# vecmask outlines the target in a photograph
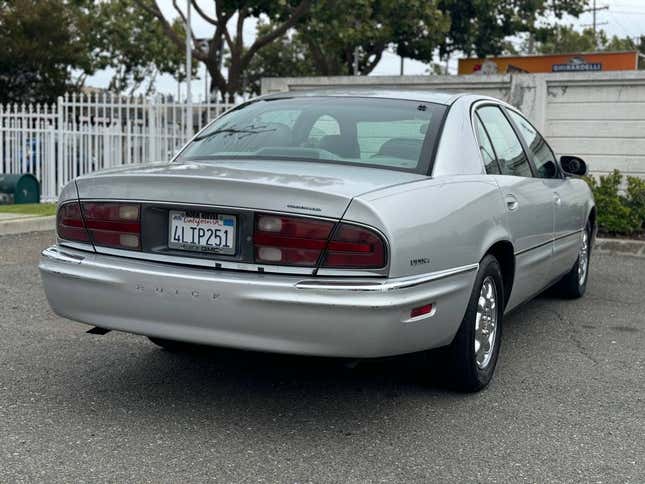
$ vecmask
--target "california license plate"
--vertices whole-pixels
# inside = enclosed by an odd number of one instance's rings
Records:
[[[203,212],[179,211],[169,211],[169,248],[191,251],[220,253],[221,254],[231,254],[235,253],[236,218],[234,216]]]

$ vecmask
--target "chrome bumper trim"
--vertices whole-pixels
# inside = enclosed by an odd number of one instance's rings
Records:
[[[376,292],[387,292],[409,288],[463,273],[478,270],[479,264],[476,263],[418,275],[387,279],[375,280],[351,278],[337,279],[308,279],[299,281],[292,285],[297,289],[304,290],[347,291]],[[86,260],[84,256],[63,250],[56,246],[52,246],[42,251],[42,256],[54,261],[77,265]]]
[[[55,246],[52,246],[42,251],[42,256],[58,261],[63,262],[75,264],[80,264],[85,258],[85,257],[62,250]]]
[[[304,280],[299,282],[295,285],[297,289],[310,290],[327,290],[360,291],[386,292],[408,288],[416,286],[473,270],[478,270],[479,264],[475,263],[467,265],[420,275],[402,277],[378,281],[371,281],[341,280],[337,279],[333,280]]]

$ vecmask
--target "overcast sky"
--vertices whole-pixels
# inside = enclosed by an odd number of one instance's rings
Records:
[[[610,35],[637,37],[645,33],[645,0],[597,0],[597,6],[607,5],[610,9],[597,12],[597,20],[599,27],[603,29]],[[371,75],[399,75],[400,61],[398,56],[387,51]],[[193,12],[192,27],[197,37],[208,37],[212,35],[212,26],[201,19],[199,15]],[[177,93],[177,83],[171,76],[165,75],[158,78],[156,84],[157,90],[162,93]],[[429,70],[426,64],[407,58],[404,65],[405,75],[425,74]],[[88,78],[86,85],[100,87],[106,87],[111,76],[110,72],[100,72]],[[592,17],[591,13],[585,13],[579,19],[571,18],[562,19],[564,24],[573,24],[580,28],[592,23]],[[172,5],[172,0],[158,0],[163,12],[169,18],[175,17],[176,13]],[[245,41],[250,42],[254,39],[255,25],[252,21],[246,20],[244,32]],[[192,86],[194,97],[198,99],[204,96],[204,80],[194,80]],[[199,4],[206,12],[214,13],[213,0],[199,0]],[[450,63],[449,67],[452,72],[456,71],[457,58],[453,58]],[[185,10],[186,0],[178,0],[177,4]],[[185,94],[185,84],[181,89]],[[204,68],[200,65],[200,74]]]

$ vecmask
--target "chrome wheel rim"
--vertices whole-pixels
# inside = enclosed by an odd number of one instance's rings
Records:
[[[477,312],[475,322],[475,333],[474,348],[476,364],[481,369],[486,368],[489,364],[493,355],[498,322],[497,297],[497,290],[495,282],[492,276],[487,276],[483,281],[477,305]]]
[[[579,252],[578,267],[578,282],[580,286],[584,285],[587,276],[589,247],[588,240],[589,238],[586,229],[583,233],[581,245]]]

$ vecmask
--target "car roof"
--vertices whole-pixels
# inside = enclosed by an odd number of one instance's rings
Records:
[[[464,95],[464,93],[444,92],[439,91],[418,89],[414,90],[400,89],[395,90],[382,88],[348,87],[347,88],[317,89],[312,89],[288,91],[270,94],[261,96],[261,99],[295,98],[304,97],[364,97],[409,100],[447,105],[452,104],[455,100]]]

